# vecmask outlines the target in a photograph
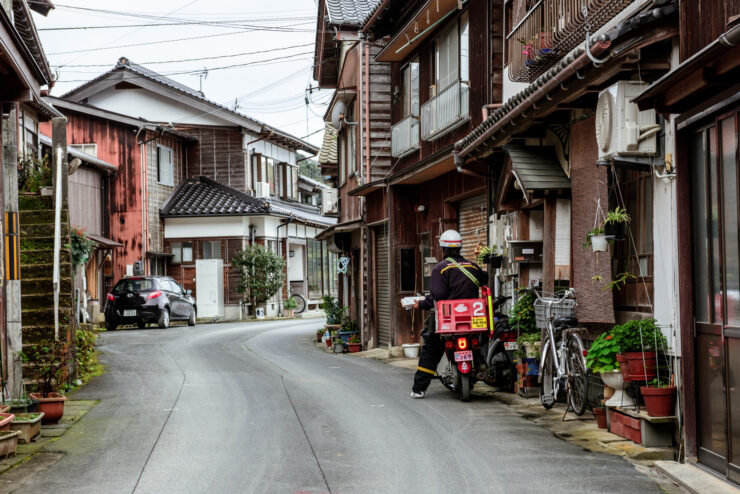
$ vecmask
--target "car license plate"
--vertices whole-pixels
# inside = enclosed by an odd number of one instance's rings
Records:
[[[509,351],[512,350],[518,350],[518,343],[516,342],[504,342],[504,346],[505,350]]]
[[[133,309],[135,310],[124,310],[123,313],[123,317],[136,317],[137,315],[137,310]]]
[[[458,351],[454,353],[454,358],[455,362],[468,361],[472,361],[473,359],[473,354],[471,350],[468,350],[464,351]]]

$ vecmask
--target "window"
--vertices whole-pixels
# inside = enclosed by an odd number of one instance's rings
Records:
[[[400,248],[400,291],[405,292],[414,292],[416,288],[416,261],[415,256],[416,248]]]
[[[402,87],[401,92],[403,117],[414,116],[419,116],[419,64],[418,59],[415,59],[402,69],[401,80]]]
[[[39,147],[38,138],[38,123],[33,115],[28,113],[29,112],[21,111],[19,118],[19,152],[25,155],[37,155]]]
[[[203,244],[203,254],[202,259],[222,259],[221,248],[221,241],[204,241]]]
[[[89,144],[75,144],[69,145],[70,148],[75,149],[79,151],[92,156],[97,157],[97,144],[91,143]]]
[[[433,70],[433,77],[436,87],[436,95],[458,80],[468,81],[469,77],[469,26],[468,13],[465,12],[454,22],[444,30],[434,42],[434,47],[432,64]]]
[[[281,190],[281,198],[298,200],[297,190],[298,168],[287,163],[281,163],[280,166],[282,171]]]
[[[192,242],[171,242],[171,253],[173,254],[172,263],[177,264],[193,261],[193,246]]]
[[[173,152],[171,148],[157,145],[157,179],[160,184],[170,186],[174,186],[173,159]]]

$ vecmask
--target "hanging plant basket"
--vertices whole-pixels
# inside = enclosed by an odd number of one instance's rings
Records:
[[[604,224],[604,232],[606,236],[614,240],[624,240],[627,235],[627,223],[621,222],[609,222]]]
[[[590,235],[591,245],[593,252],[605,252],[608,248],[608,244],[607,240],[606,235]]]
[[[500,268],[502,264],[503,256],[497,255],[487,255],[489,256],[485,256],[485,263],[491,268],[496,269]]]

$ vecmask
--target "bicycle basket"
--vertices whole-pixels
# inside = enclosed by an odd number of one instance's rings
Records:
[[[576,301],[572,299],[566,299],[560,300],[559,298],[543,297],[542,300],[538,299],[534,300],[534,307],[537,327],[544,330],[547,326],[546,310],[547,312],[547,302],[552,301],[551,314],[553,318],[564,317],[575,317],[575,311]]]

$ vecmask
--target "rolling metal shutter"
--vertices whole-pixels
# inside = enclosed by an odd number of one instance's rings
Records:
[[[388,242],[388,234],[385,226],[376,228],[376,240],[375,244],[376,260],[375,274],[377,290],[376,305],[378,336],[378,345],[382,347],[387,347],[391,342],[390,319],[390,269]]]
[[[459,232],[463,238],[463,243],[462,254],[464,258],[475,262],[473,253],[479,243],[488,244],[488,215],[486,205],[486,196],[483,194],[459,202],[458,207],[458,214]]]

